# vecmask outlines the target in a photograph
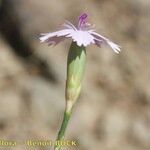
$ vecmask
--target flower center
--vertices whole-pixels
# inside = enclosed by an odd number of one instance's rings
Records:
[[[86,23],[86,19],[88,15],[85,13],[81,14],[79,17],[78,28],[81,29],[83,28],[81,27],[84,27]]]

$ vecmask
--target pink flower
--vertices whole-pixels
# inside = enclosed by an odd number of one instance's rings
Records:
[[[55,45],[67,38],[71,38],[74,42],[76,42],[78,46],[82,46],[83,45],[85,47],[91,44],[95,44],[99,47],[101,47],[102,44],[107,45],[115,51],[113,52],[119,53],[120,51],[120,46],[119,46],[111,41],[105,37],[95,32],[95,31],[92,27],[87,21],[87,14],[85,13],[81,15],[78,20],[78,24],[76,28],[72,23],[71,23],[67,21],[63,24],[63,29],[58,31],[49,33],[41,34],[40,41],[48,43],[48,45]]]

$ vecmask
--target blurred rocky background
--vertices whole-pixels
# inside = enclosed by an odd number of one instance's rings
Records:
[[[66,20],[76,23],[78,15],[82,12],[87,12],[90,18],[90,22],[94,23],[98,32],[122,46],[122,52],[118,55],[108,48],[103,47],[100,49],[94,46],[88,46],[87,51],[88,57],[85,76],[81,95],[74,109],[73,115],[66,133],[66,139],[75,140],[79,143],[77,147],[68,147],[65,149],[80,150],[150,150],[150,26],[150,0],[126,0],[122,1],[118,0],[77,0],[73,1],[57,0],[53,1],[47,0],[42,1],[32,0],[0,0],[0,140],[6,139],[12,141],[24,141],[28,139],[47,140],[55,140],[59,128],[62,120],[65,103],[64,97],[66,73],[66,64],[67,54],[70,42],[66,41],[54,47],[49,47],[39,42],[38,37],[41,32],[47,32],[54,31]],[[15,147],[6,147],[0,146],[0,149],[7,150],[24,150],[28,148],[25,144],[19,144]],[[32,149],[39,150],[48,150],[53,147],[39,147],[37,146]]]

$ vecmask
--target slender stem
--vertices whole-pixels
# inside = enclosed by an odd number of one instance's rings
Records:
[[[71,111],[67,111],[67,109],[65,109],[63,120],[61,127],[58,134],[57,138],[55,142],[55,145],[54,150],[60,150],[62,145],[61,146],[61,141],[63,141],[65,132],[68,124],[68,122],[71,116]]]

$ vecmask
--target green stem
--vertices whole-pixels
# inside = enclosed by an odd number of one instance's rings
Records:
[[[61,144],[60,142],[63,141],[65,132],[68,124],[68,122],[71,116],[71,111],[67,111],[67,108],[64,113],[63,121],[60,129],[56,140],[55,143],[55,145],[54,150],[60,150],[62,145]]]

